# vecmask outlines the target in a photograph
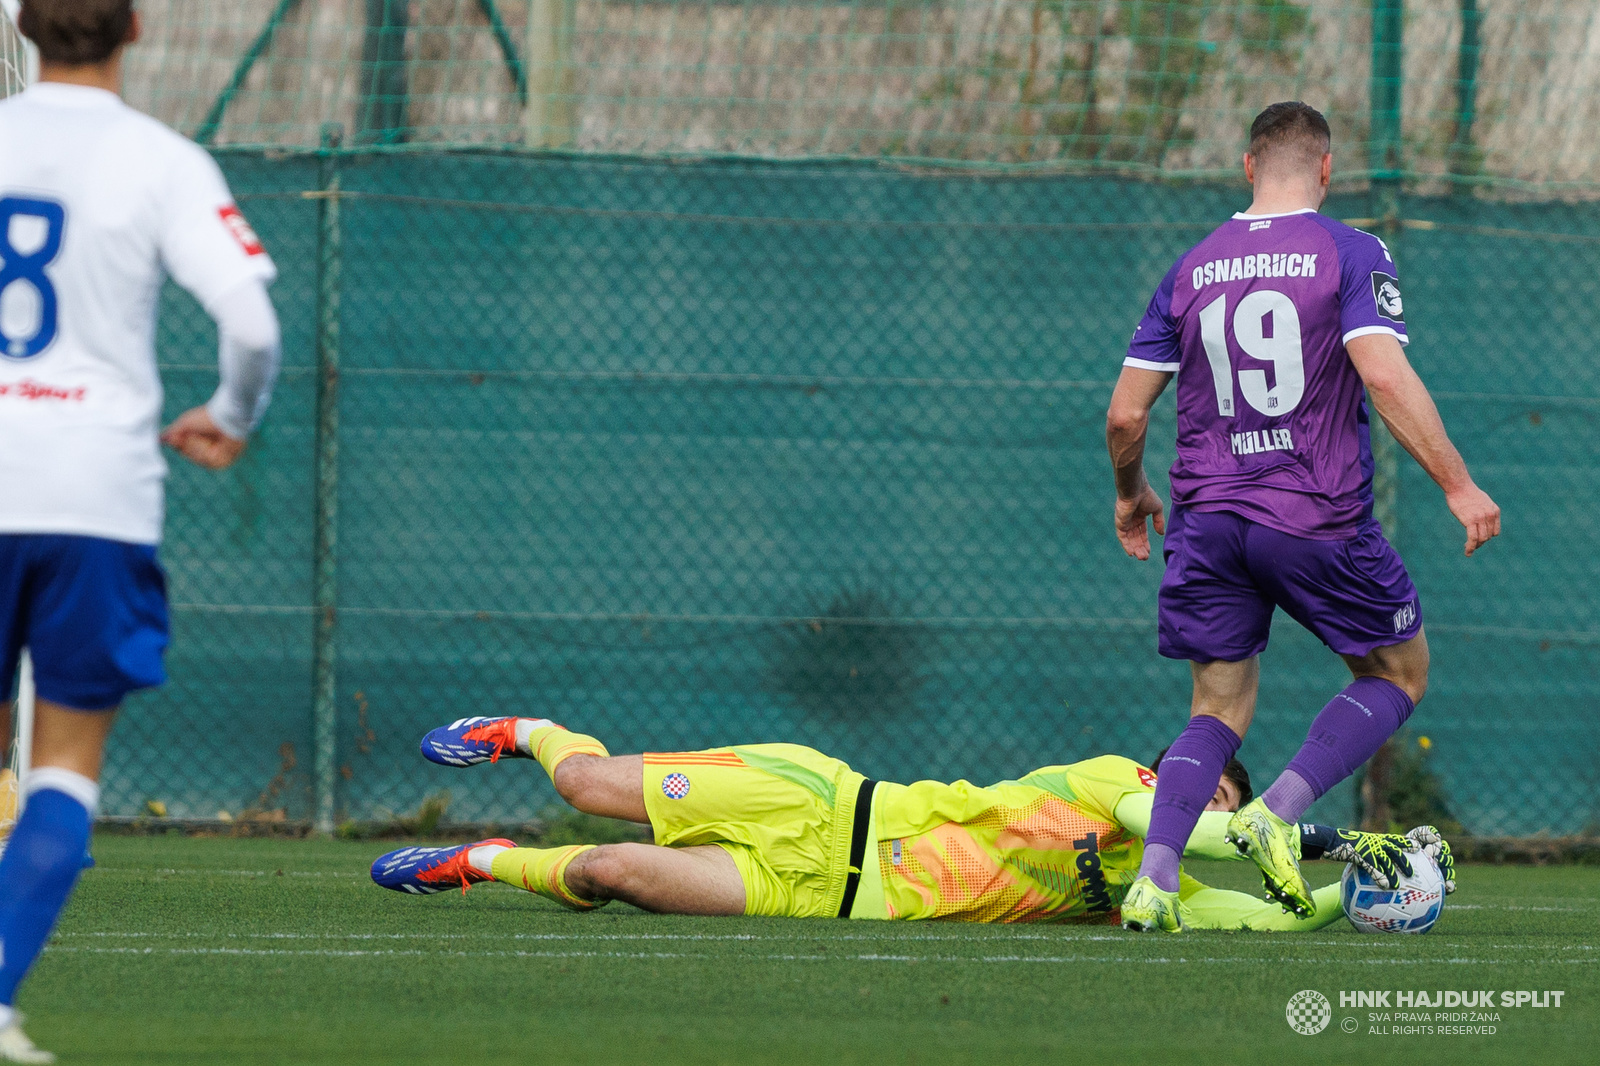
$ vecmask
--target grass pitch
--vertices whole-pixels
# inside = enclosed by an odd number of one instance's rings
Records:
[[[1592,1062],[1600,1040],[1600,872],[1593,868],[1467,867],[1438,927],[1425,937],[1357,935],[1346,923],[1309,935],[1189,933],[1177,938],[1135,937],[1109,927],[1033,927],[657,917],[616,905],[577,916],[498,884],[422,899],[381,891],[366,879],[370,860],[393,843],[100,836],[76,897],[20,1000],[34,1038],[70,1063],[459,1063],[484,1060],[537,1063],[984,1063],[1151,1063]],[[1492,1025],[1493,1035],[1395,1033],[1397,1025],[1438,1025],[1339,1006],[1343,990],[1563,990],[1561,1008],[1497,1008]],[[1284,1015],[1291,994],[1315,988],[1333,1001],[1331,1025],[1313,1037],[1293,1032]],[[1249,889],[1252,867],[1202,863],[1192,870],[1208,883]],[[1329,880],[1338,868],[1319,863],[1312,868]]]

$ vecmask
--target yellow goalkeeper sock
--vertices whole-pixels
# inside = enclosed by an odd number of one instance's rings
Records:
[[[608,901],[591,901],[582,899],[571,892],[565,882],[564,875],[571,862],[581,854],[593,849],[596,845],[573,845],[547,849],[525,848],[509,848],[494,855],[491,864],[492,877],[497,881],[525,889],[575,910],[584,911],[595,909]]]
[[[571,732],[564,727],[542,719],[519,719],[516,728],[516,746],[539,761],[554,782],[557,766],[569,757],[582,754],[609,757],[609,752],[600,741],[591,736]]]

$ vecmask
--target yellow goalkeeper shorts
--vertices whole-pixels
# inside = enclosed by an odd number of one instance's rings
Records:
[[[658,846],[719,845],[732,857],[746,888],[745,914],[798,917],[838,917],[847,882],[856,800],[865,778],[843,762],[801,745],[762,744],[677,753],[645,753],[643,781],[645,804]]]

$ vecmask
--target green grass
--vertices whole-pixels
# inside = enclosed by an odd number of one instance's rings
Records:
[[[541,1063],[1142,1063],[1592,1062],[1600,1039],[1600,873],[1592,868],[1471,867],[1435,932],[1425,937],[1358,936],[1344,924],[1306,935],[1191,933],[1178,938],[1134,937],[1108,927],[1027,927],[656,917],[615,905],[596,914],[572,915],[525,893],[493,884],[460,894],[415,898],[378,890],[365,877],[371,858],[394,843],[101,836],[74,902],[20,999],[33,1036],[69,1063],[459,1063],[483,1060]],[[1368,1012],[1337,1007],[1340,989],[1564,989],[1561,1009],[1502,1009],[1494,1037],[1383,1036],[1340,1032],[1340,1019]],[[1283,1017],[1289,995],[1310,987],[1334,1000],[1333,1026],[1316,1037],[1294,1034]],[[1228,864],[1194,869],[1211,884],[1249,888],[1251,868]]]

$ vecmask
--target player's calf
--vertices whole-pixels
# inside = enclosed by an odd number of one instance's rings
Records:
[[[638,755],[597,757],[581,752],[573,752],[574,757],[564,759],[552,774],[552,779],[559,794],[576,809],[584,813],[646,824],[650,822],[643,796],[643,757]]]
[[[621,843],[596,847],[577,858],[567,870],[566,885],[578,896],[600,901],[619,900],[652,912],[712,916],[741,915],[745,912],[746,895],[744,883],[732,858],[719,846],[671,848],[641,843]]]
[[[1427,691],[1431,656],[1424,631],[1419,630],[1417,635],[1400,643],[1375,648],[1364,656],[1344,656],[1345,660],[1355,678],[1375,678],[1389,681],[1401,690],[1411,700],[1413,707],[1419,704]]]
[[[493,880],[529,891],[574,910],[588,911],[617,899],[654,912],[696,915],[736,915],[744,913],[745,889],[736,865],[724,850],[714,846],[677,849],[644,844],[578,845],[542,849],[518,847],[510,840],[494,839],[450,847],[406,847],[383,855],[372,864],[371,875],[377,885],[409,894],[424,895],[458,888],[465,892],[470,886]]]

